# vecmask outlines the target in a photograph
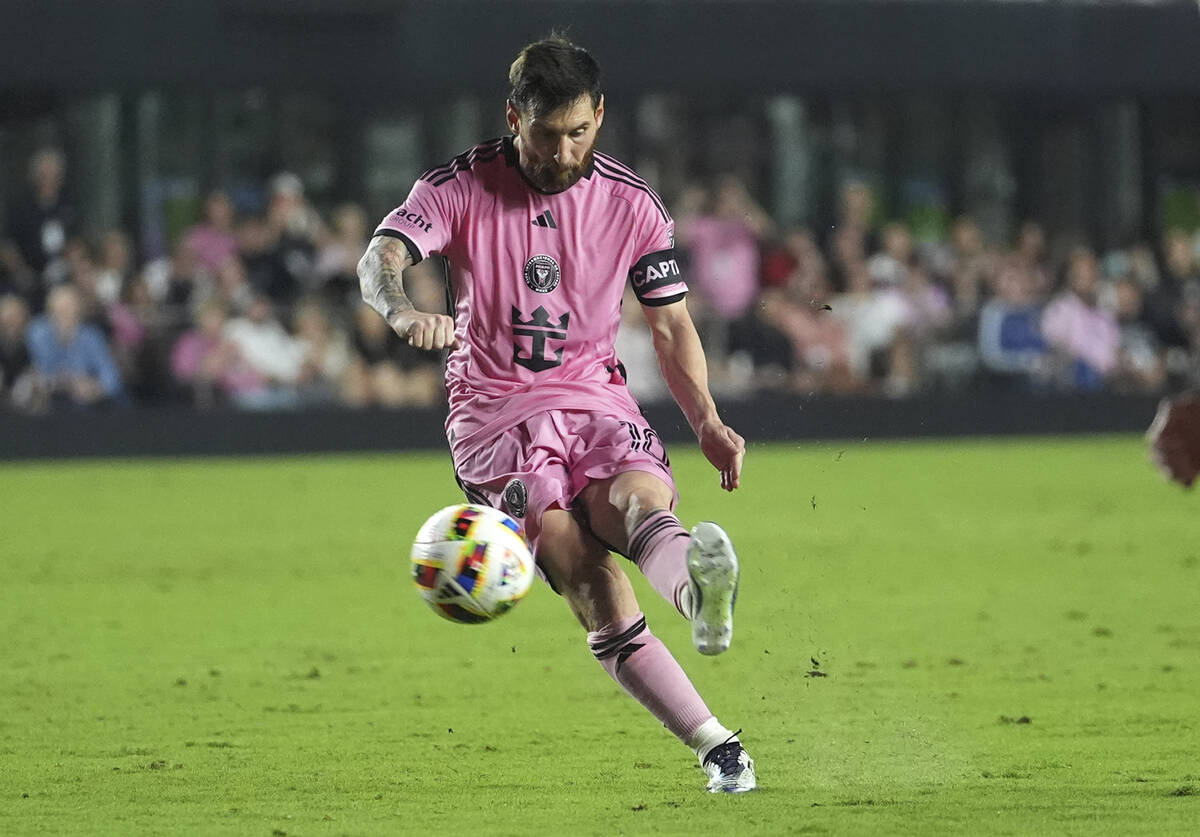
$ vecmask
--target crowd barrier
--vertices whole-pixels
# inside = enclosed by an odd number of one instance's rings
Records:
[[[0,460],[54,459],[80,457],[255,455],[446,449],[443,409],[375,410],[354,411],[329,409],[276,413],[253,413],[219,410],[202,412],[180,408],[144,409],[60,413],[42,416],[0,415]],[[750,442],[826,439],[878,440],[931,437],[1144,432],[1154,414],[1157,398],[1145,396],[1093,395],[1037,395],[1005,393],[958,393],[910,398],[763,396],[719,404],[724,419]],[[678,409],[673,404],[654,404],[644,410],[652,426],[669,445],[695,441]]]

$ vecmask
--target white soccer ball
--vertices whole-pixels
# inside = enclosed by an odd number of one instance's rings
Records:
[[[527,593],[535,575],[534,560],[518,524],[502,511],[481,505],[461,504],[447,507],[432,515],[420,529],[414,541],[411,554],[413,581],[420,595],[438,614],[451,621],[467,624],[487,622],[511,610]]]

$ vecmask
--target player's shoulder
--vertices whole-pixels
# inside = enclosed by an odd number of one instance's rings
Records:
[[[593,171],[597,183],[605,187],[614,194],[658,216],[665,223],[671,223],[671,217],[663,201],[656,191],[630,167],[610,155],[597,151],[593,155]]]
[[[504,151],[504,138],[496,138],[482,142],[454,157],[442,165],[433,168],[423,173],[418,179],[434,187],[439,187],[461,177],[476,174],[483,168],[502,158]]]

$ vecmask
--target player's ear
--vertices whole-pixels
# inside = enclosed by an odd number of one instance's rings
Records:
[[[511,133],[515,135],[519,133],[520,121],[520,114],[511,100],[507,100],[506,105],[506,120]]]
[[[599,129],[602,125],[604,114],[604,97],[601,93],[599,102],[595,110],[594,117],[596,128]]]

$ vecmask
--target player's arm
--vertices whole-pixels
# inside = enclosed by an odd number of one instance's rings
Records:
[[[742,462],[745,450],[744,439],[721,421],[708,386],[707,366],[701,343],[684,301],[680,300],[663,306],[644,305],[643,310],[652,332],[654,346],[665,381],[696,435],[705,456],[721,474],[721,487],[730,492],[739,486]]]
[[[438,350],[456,345],[453,319],[446,315],[417,311],[404,290],[402,275],[404,270],[413,264],[413,258],[404,242],[392,236],[376,235],[370,242],[357,267],[362,298],[387,321],[399,336],[406,339],[411,346],[428,350]]]

